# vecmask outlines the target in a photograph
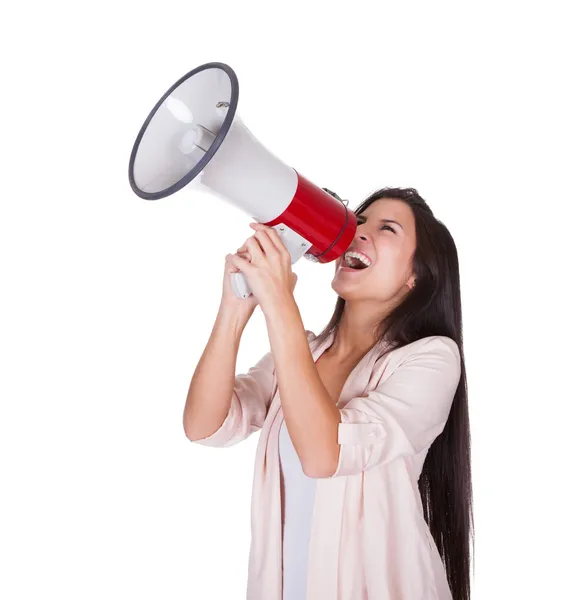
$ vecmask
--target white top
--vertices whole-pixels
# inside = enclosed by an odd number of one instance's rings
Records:
[[[283,600],[306,600],[306,591],[311,523],[317,482],[303,473],[301,463],[290,438],[285,421],[283,419],[280,431],[279,442],[281,477],[282,504],[283,568]]]

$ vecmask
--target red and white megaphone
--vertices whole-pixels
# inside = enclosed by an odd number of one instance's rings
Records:
[[[164,94],[147,117],[134,143],[129,162],[129,181],[134,192],[143,199],[156,200],[170,195],[191,183],[192,188],[202,187],[238,207],[258,222],[275,228],[289,252],[293,263],[303,256],[312,261],[326,263],[336,259],[346,252],[354,237],[357,225],[357,217],[340,198],[315,185],[270,153],[249,131],[236,113],[239,94],[238,80],[232,68],[223,63],[212,62],[202,65],[183,76]],[[232,275],[232,286],[236,295],[245,299],[251,292],[241,272]]]

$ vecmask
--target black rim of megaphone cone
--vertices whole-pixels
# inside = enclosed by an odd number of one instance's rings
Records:
[[[156,200],[169,196],[185,186],[193,180],[195,176],[203,170],[206,165],[213,157],[224,140],[233,122],[239,98],[239,86],[237,77],[233,69],[225,63],[211,62],[199,66],[183,76],[166,91],[149,114],[141,128],[135,141],[131,154],[129,164],[129,182],[134,192],[143,199]],[[182,178],[171,186],[161,191],[153,193],[143,191],[136,185],[133,174],[133,168],[138,147],[151,120],[165,99],[180,85],[186,80],[200,72],[210,68],[218,68],[226,72],[230,79],[231,85],[231,96],[226,117],[215,139],[206,153],[198,163]]]

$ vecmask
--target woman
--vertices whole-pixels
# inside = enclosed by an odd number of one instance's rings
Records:
[[[229,447],[261,429],[256,458],[252,499],[252,539],[249,560],[247,600],[466,600],[470,599],[469,542],[473,535],[470,439],[457,252],[451,235],[414,188],[385,188],[371,195],[356,210],[359,226],[350,248],[336,264],[332,288],[339,295],[333,317],[319,336],[305,330],[293,294],[295,280],[288,253],[275,232],[263,225],[251,224],[256,233],[233,255],[227,255],[222,302],[210,339],[193,376],[184,413],[184,429],[190,440],[209,446]],[[241,333],[258,303],[265,315],[271,349],[247,374],[233,376]],[[245,300],[235,298],[230,287],[230,273],[242,270],[254,294]]]

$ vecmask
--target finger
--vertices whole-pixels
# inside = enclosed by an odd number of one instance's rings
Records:
[[[250,223],[250,225],[256,232],[256,234],[264,233],[268,236],[275,249],[285,257],[287,258],[291,258],[289,252],[282,241],[280,237],[273,227],[269,227],[262,224],[256,223]]]
[[[249,251],[243,246],[237,250],[236,254],[245,258],[250,261],[251,257]]]
[[[272,258],[276,257],[279,261],[281,252],[279,248],[275,244],[271,236],[266,231],[262,230],[260,231],[256,231],[253,238],[257,239],[262,249],[268,258]]]
[[[242,247],[238,249],[235,253],[235,255],[239,256],[246,259],[250,262],[250,254],[248,250],[243,246]],[[230,256],[233,254],[228,254],[230,255],[226,255],[226,256]]]
[[[261,262],[264,258],[264,251],[260,244],[258,240],[253,236],[246,241],[245,246],[250,254],[251,258],[251,262],[256,262],[257,264]]]
[[[227,254],[225,258],[229,263],[231,265],[235,267],[239,270],[246,274],[252,268],[253,268],[249,261],[237,255],[231,254]]]
[[[225,267],[227,271],[231,273],[235,273],[239,271],[239,270],[230,259],[231,254],[227,254],[225,257]]]

